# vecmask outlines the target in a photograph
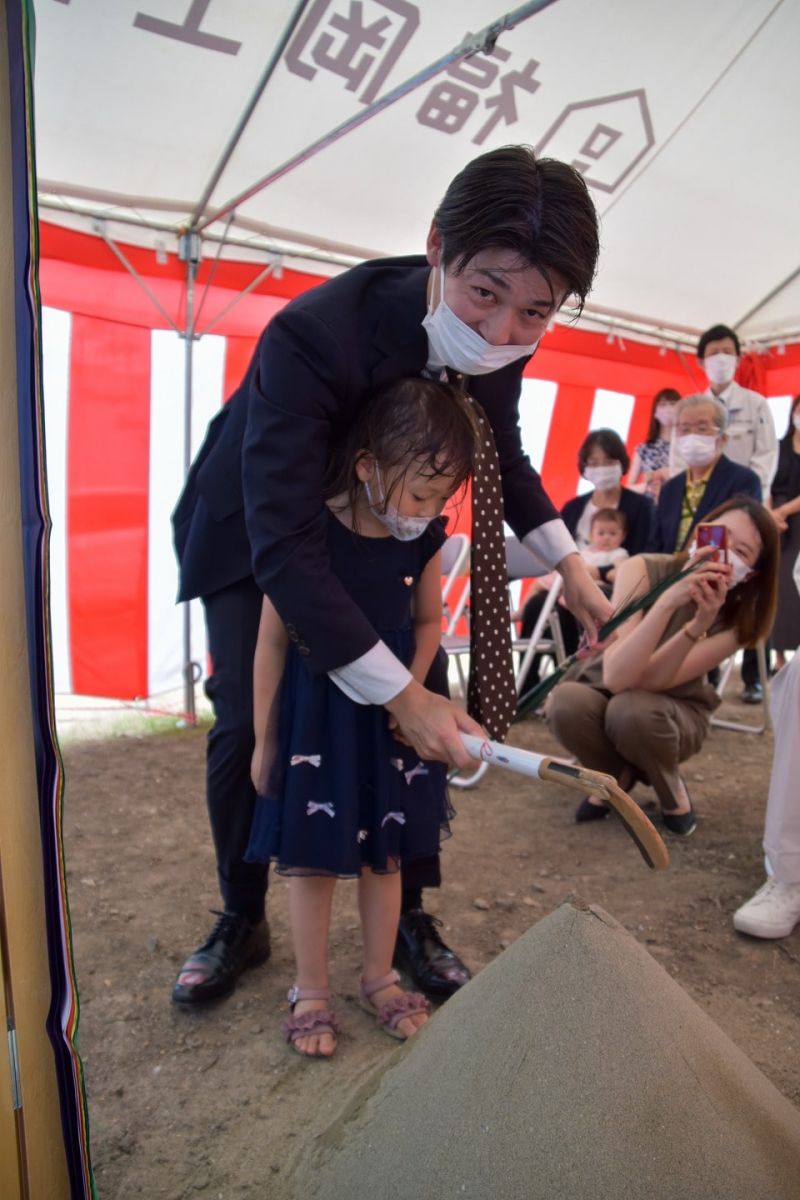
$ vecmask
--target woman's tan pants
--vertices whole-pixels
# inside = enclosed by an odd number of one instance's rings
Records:
[[[548,700],[547,715],[554,736],[586,767],[605,772],[619,778],[626,766],[631,766],[648,779],[657,794],[663,811],[673,810],[678,804],[679,764],[701,750],[708,728],[708,713],[688,703],[666,695],[635,689],[613,695],[582,682],[564,682],[557,686]]]

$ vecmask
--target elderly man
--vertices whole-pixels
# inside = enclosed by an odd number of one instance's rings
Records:
[[[723,404],[715,397],[704,394],[686,397],[677,405],[674,428],[675,447],[686,467],[663,485],[656,510],[650,542],[653,552],[671,553],[681,548],[696,525],[719,504],[738,494],[746,494],[758,500],[762,499],[762,486],[758,475],[748,467],[732,461],[727,455],[728,437],[726,431],[727,413]]]
[[[698,342],[697,355],[710,385],[706,396],[717,398],[726,408],[728,441],[725,455],[732,461],[755,471],[761,482],[762,496],[766,502],[777,465],[778,446],[772,415],[765,398],[758,393],[740,386],[734,380],[740,357],[740,344],[736,333],[729,327],[719,324],[705,331]],[[757,659],[754,651],[745,651],[742,664],[743,700],[747,703],[761,703],[763,697],[757,671]],[[686,465],[673,437],[670,465],[673,471]]]

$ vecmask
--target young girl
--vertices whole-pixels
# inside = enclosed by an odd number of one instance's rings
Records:
[[[252,774],[258,797],[247,858],[277,863],[277,871],[290,876],[289,906],[297,975],[288,997],[293,1008],[282,1032],[294,1050],[309,1057],[330,1056],[335,1050],[339,1021],[329,1007],[327,945],[335,879],[357,877],[363,941],[360,1003],[392,1037],[408,1038],[426,1021],[430,1005],[422,995],[402,992],[391,964],[400,913],[402,859],[436,854],[441,836],[449,833],[445,764],[423,761],[399,739],[385,708],[357,703],[326,675],[312,675],[305,667],[302,641],[295,630],[287,631],[268,599],[264,599],[254,669],[255,749]],[[399,381],[377,394],[332,456],[326,483],[327,546],[333,569],[390,650],[408,666],[414,679],[446,695],[446,671],[440,667],[436,681],[428,678],[439,650],[441,627],[441,547],[446,535],[439,514],[471,472],[476,435],[470,402],[449,385],[419,378]]]

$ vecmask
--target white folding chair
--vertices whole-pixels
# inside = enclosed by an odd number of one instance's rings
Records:
[[[518,695],[520,695],[530,665],[536,653],[548,655],[556,666],[565,658],[565,650],[560,621],[556,605],[563,586],[561,576],[555,573],[533,630],[528,638],[518,638],[512,625],[512,649],[517,658],[515,677]],[[508,537],[506,541],[506,560],[509,583],[538,577],[545,573],[539,560],[516,537]]]
[[[739,732],[763,735],[771,726],[768,698],[769,677],[767,665],[765,645],[764,641],[759,641],[756,645],[756,652],[759,680],[761,685],[763,698],[762,705],[762,721],[758,724],[753,724],[733,721],[715,716],[711,717],[710,724],[719,728],[723,728]],[[721,669],[720,679],[716,689],[717,695],[722,699],[735,663],[735,656],[731,656]]]
[[[466,534],[456,534],[447,539],[442,549],[442,570],[446,578],[442,588],[444,629],[441,645],[449,657],[455,662],[462,696],[466,698],[466,678],[461,658],[469,654],[469,638],[456,632],[465,615],[470,593],[469,568],[470,541]],[[463,582],[456,596],[453,589],[460,578]]]
[[[561,576],[556,575],[530,638],[519,639],[510,618],[514,607],[509,590],[509,634],[515,659],[515,683],[518,696],[529,665],[536,651],[551,655],[556,663],[564,658],[564,650],[558,614],[555,605],[561,589]],[[544,572],[543,564],[515,537],[506,538],[506,564],[509,587],[517,581],[541,576]],[[443,643],[449,654],[455,657],[462,693],[466,697],[466,683],[462,659],[469,654],[469,637],[452,633],[444,635]],[[459,788],[470,788],[478,782],[488,768],[488,763],[482,763],[475,771],[467,775],[456,773],[450,776],[450,783]],[[550,637],[544,637],[544,631],[549,625]],[[459,620],[464,611],[463,604],[458,613]]]
[[[442,600],[444,613],[449,622],[449,598],[455,584],[459,578],[468,574],[468,568],[470,549],[470,540],[465,533],[456,533],[447,538],[442,547],[441,554],[441,568],[444,581],[442,588]]]

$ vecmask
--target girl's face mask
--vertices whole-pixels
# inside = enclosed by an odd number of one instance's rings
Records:
[[[417,539],[425,532],[433,517],[423,517],[407,516],[400,513],[397,507],[387,501],[380,467],[375,463],[375,479],[377,486],[374,490],[369,481],[363,482],[368,504],[372,513],[397,540],[408,541]]]

